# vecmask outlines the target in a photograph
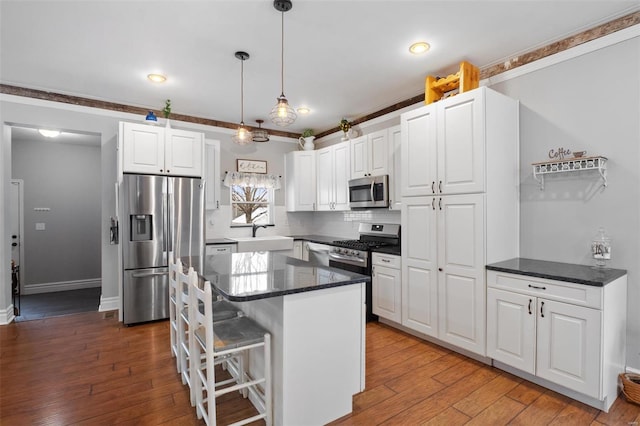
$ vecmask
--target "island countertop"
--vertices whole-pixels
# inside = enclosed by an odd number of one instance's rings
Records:
[[[242,253],[231,253],[205,256],[201,275],[213,285],[222,296],[231,301],[240,302],[269,298],[371,281],[369,276],[331,267],[319,266],[275,252],[246,252]]]

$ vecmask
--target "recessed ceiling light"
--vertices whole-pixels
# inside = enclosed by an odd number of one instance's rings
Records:
[[[57,130],[41,129],[39,129],[38,132],[43,136],[50,138],[54,138],[60,135],[61,132]]]
[[[299,107],[298,109],[297,107],[297,112],[302,115],[304,115],[309,114],[311,110],[307,107]]]
[[[417,42],[412,44],[409,48],[409,50],[411,53],[416,55],[424,53],[430,49],[430,45],[428,43],[424,42]]]
[[[153,74],[148,74],[147,77],[149,80],[155,83],[161,83],[165,82],[167,78],[163,75],[161,74],[151,73]]]

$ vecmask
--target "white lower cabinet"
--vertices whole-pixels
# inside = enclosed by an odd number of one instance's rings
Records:
[[[402,257],[402,325],[480,355],[485,355],[484,219],[484,194],[470,194],[464,195],[433,197],[403,197],[402,220]]]
[[[606,411],[617,397],[617,375],[624,370],[625,362],[624,334],[626,329],[626,309],[622,308],[626,302],[626,275],[602,287],[538,278],[489,270],[487,274],[487,356],[502,363],[601,402],[596,404],[589,400],[583,401]]]
[[[401,312],[402,307],[401,294],[401,260],[400,256],[378,253],[372,253],[372,309],[373,313],[383,318],[400,323],[402,319]]]

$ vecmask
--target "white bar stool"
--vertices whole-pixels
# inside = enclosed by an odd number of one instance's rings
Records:
[[[196,396],[191,385],[190,362],[189,326],[190,322],[190,312],[189,307],[191,299],[190,294],[192,286],[190,284],[192,280],[199,281],[197,273],[190,267],[186,273],[181,263],[177,261],[177,269],[175,274],[177,279],[176,300],[176,331],[178,367],[178,372],[181,376],[182,383],[189,386],[190,390],[190,397],[192,406],[195,406],[196,400]],[[212,295],[212,303],[215,309],[213,322],[225,320],[237,317],[242,315],[242,311],[230,303],[222,300],[213,301]],[[230,372],[235,377],[242,377],[243,365],[241,361],[233,359],[229,360]],[[195,363],[199,366],[203,358]]]
[[[198,283],[197,276],[191,281],[191,290],[189,339],[192,360],[204,355],[205,362],[196,368],[191,369],[193,389],[196,395],[196,410],[198,418],[204,418],[206,425],[216,426],[216,398],[227,393],[241,391],[246,398],[247,392],[257,401],[259,414],[258,414],[232,424],[243,425],[263,418],[268,426],[272,424],[271,356],[270,334],[262,327],[249,318],[244,316],[217,322],[213,321],[215,309],[212,299],[211,284],[207,281]],[[241,380],[234,378],[217,382],[215,376],[215,365],[224,363],[231,357],[241,357],[262,346],[264,353],[264,373],[262,377],[250,377],[241,370]]]
[[[171,353],[176,359],[176,368],[178,373],[180,373],[180,359],[178,355],[177,317],[176,313],[177,311],[177,290],[178,286],[177,279],[177,272],[182,270],[182,265],[180,261],[174,262],[172,254],[170,252],[169,259],[169,308]]]

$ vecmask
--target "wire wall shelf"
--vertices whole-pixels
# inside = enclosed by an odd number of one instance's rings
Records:
[[[540,190],[544,190],[544,175],[562,173],[568,173],[584,171],[598,171],[603,182],[603,187],[607,187],[607,183],[606,166],[607,158],[602,156],[593,156],[587,157],[574,158],[566,160],[558,160],[534,163],[532,164],[533,170],[533,176],[540,186]]]

